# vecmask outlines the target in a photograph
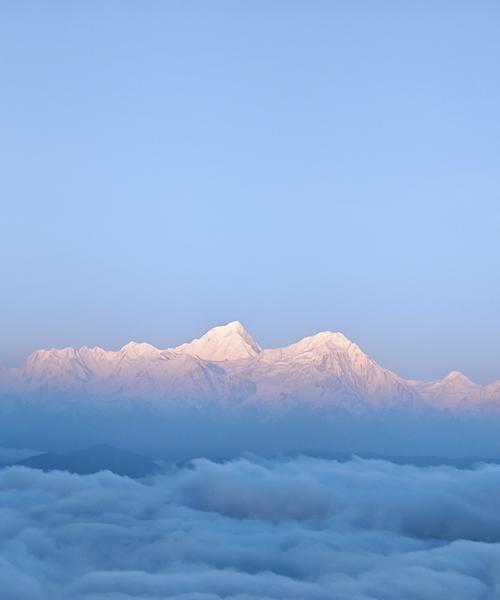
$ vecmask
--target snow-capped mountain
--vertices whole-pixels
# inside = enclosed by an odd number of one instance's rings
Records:
[[[148,343],[130,342],[117,351],[89,347],[39,350],[30,355],[22,368],[0,371],[4,384],[18,389],[86,395],[91,397],[132,398],[155,403],[159,406],[203,406],[214,403],[233,409],[243,406],[260,406],[274,411],[302,405],[314,408],[340,406],[356,410],[360,408],[429,405],[439,408],[469,408],[500,402],[500,382],[484,386],[474,384],[461,373],[453,372],[440,381],[424,382],[406,380],[381,366],[341,333],[327,331],[310,336],[283,348],[263,349],[240,323],[236,321],[212,329],[199,338],[174,348],[160,349]]]

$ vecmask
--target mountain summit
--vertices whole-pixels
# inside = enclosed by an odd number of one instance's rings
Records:
[[[175,352],[189,354],[208,361],[229,361],[254,358],[263,350],[239,321],[233,321],[225,325],[215,327],[206,332],[203,336],[192,341],[181,345],[173,349]]]

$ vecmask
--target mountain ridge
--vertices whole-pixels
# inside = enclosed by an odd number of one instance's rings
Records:
[[[162,349],[146,342],[129,342],[116,351],[95,347],[39,349],[30,354],[23,365],[16,369],[0,369],[0,376],[5,387],[34,390],[45,389],[68,393],[84,393],[92,395],[119,395],[153,399],[161,404],[170,405],[174,402],[201,405],[207,402],[221,402],[228,406],[256,404],[276,408],[305,403],[309,406],[344,406],[391,407],[401,405],[427,405],[441,409],[474,409],[484,405],[500,407],[500,380],[487,385],[476,384],[459,371],[452,371],[442,379],[428,382],[408,380],[383,367],[341,332],[323,331],[281,348],[262,348],[238,320],[225,325],[214,327],[198,338],[177,346]]]

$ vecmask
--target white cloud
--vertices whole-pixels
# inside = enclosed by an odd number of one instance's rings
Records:
[[[16,467],[0,471],[0,590],[4,600],[154,600],[173,597],[185,600],[251,599],[372,600],[432,600],[447,597],[457,600],[492,599],[500,595],[500,514],[496,508],[500,491],[500,466],[483,466],[465,472],[449,467],[420,468],[375,461],[356,460],[346,463],[306,458],[278,461],[238,460],[219,465],[204,459],[141,483],[106,472],[84,477],[65,473],[47,473]]]

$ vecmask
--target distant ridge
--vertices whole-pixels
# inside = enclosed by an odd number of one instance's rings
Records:
[[[119,475],[140,478],[153,474],[159,469],[153,460],[139,454],[102,444],[79,450],[75,450],[64,453],[45,453],[23,459],[15,464],[48,471],[59,470],[83,475],[95,473],[104,470],[108,470]]]

